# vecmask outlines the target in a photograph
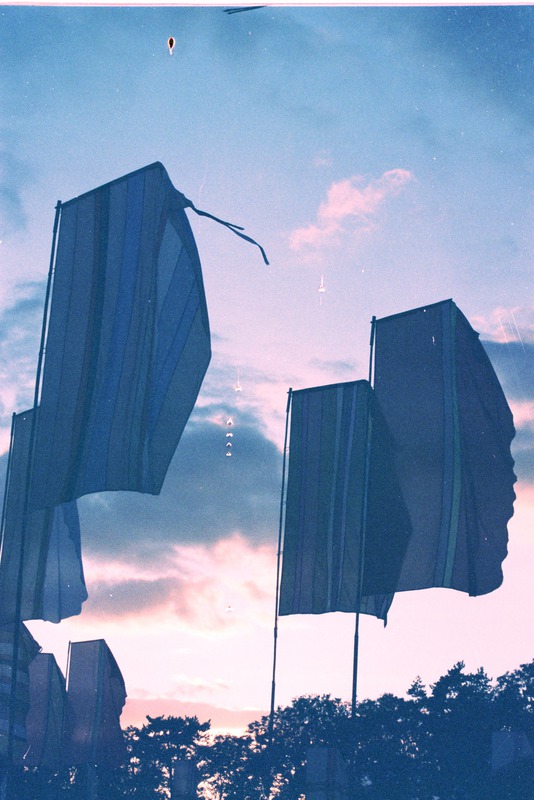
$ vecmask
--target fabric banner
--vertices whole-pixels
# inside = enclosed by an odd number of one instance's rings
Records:
[[[87,598],[81,555],[79,520],[75,501],[53,508],[36,511],[25,516],[28,481],[28,461],[34,410],[15,415],[5,511],[5,517],[0,564],[0,624],[16,621],[17,589],[21,574],[22,598],[20,620],[40,619],[57,623],[62,619],[80,613],[82,604]],[[23,559],[22,574],[19,568]]]
[[[368,381],[357,381],[292,392],[289,464],[279,611],[281,615],[338,611],[367,613],[385,620],[397,579],[409,534],[409,525],[389,456],[388,437]]]
[[[306,772],[306,800],[348,800],[349,783],[347,766],[337,747],[312,746],[307,749]]]
[[[126,748],[120,724],[120,717],[126,698],[126,692],[123,677],[112,653],[104,640],[71,643],[69,653],[67,699],[68,717],[65,729],[64,746],[65,765],[89,764],[118,767],[126,757]]]
[[[33,638],[25,626],[21,624],[19,628],[19,640],[18,655],[15,676],[16,681],[13,726],[13,758],[15,763],[19,763],[27,749],[26,719],[30,705],[29,666],[40,650],[40,646]],[[0,757],[5,758],[9,752],[10,710],[15,655],[14,650],[15,624],[0,625]]]
[[[448,300],[376,321],[375,394],[393,439],[396,470],[411,522],[412,533],[396,591],[446,587],[478,595],[493,591],[502,583],[502,562],[507,554],[507,524],[513,512],[515,478],[510,447],[515,432],[511,413],[493,368],[476,332],[453,302]]]
[[[505,769],[511,765],[534,755],[534,751],[525,732],[509,730],[493,731],[492,738],[492,748],[491,767],[493,772]]]
[[[209,325],[200,264],[195,241],[184,210],[189,201],[174,188],[162,164],[155,163],[62,204],[34,460],[35,476],[31,501],[32,510],[57,506],[88,493],[110,490],[130,490],[158,494],[170,462],[197,397],[211,355]]]
[[[66,694],[65,679],[59,668],[53,655],[48,653],[39,653],[29,667],[30,704],[26,722],[27,734],[27,748],[21,762],[26,767],[43,767],[54,770],[60,769],[63,764],[62,753],[62,743],[66,709]]]
[[[176,800],[195,800],[197,797],[197,789],[199,778],[196,765],[192,760],[175,760],[173,764],[172,785],[172,798]]]

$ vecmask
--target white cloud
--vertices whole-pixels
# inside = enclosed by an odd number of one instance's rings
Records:
[[[317,168],[321,168],[328,167],[332,166],[333,160],[331,154],[328,150],[324,150],[319,152],[314,156],[313,161],[313,166]]]
[[[531,430],[534,434],[534,401],[512,401],[510,403],[516,428],[527,429]]]
[[[534,305],[507,307],[499,306],[486,316],[475,316],[471,318],[472,324],[476,330],[481,332],[482,338],[504,344],[515,342],[523,344],[534,343]]]
[[[234,535],[211,544],[177,545],[170,547],[164,561],[140,565],[138,561],[125,561],[119,557],[112,560],[88,557],[83,560],[89,594],[89,599],[84,607],[84,617],[91,624],[90,616],[123,624],[131,617],[138,623],[140,616],[152,616],[156,610],[161,626],[179,626],[200,635],[213,636],[230,635],[258,625],[271,625],[275,568],[275,547],[252,544],[239,534]]]
[[[304,248],[319,248],[334,243],[340,234],[349,232],[356,233],[372,230],[376,225],[375,218],[380,208],[388,198],[398,195],[414,177],[408,170],[397,168],[385,172],[381,177],[366,184],[360,175],[332,183],[327,192],[327,199],[319,207],[315,223],[292,231],[290,235],[290,247],[294,250],[300,250]]]

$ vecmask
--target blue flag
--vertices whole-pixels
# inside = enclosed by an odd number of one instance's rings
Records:
[[[104,639],[71,643],[69,648],[67,698],[67,721],[64,731],[63,753],[64,763],[69,766],[84,764],[119,767],[126,757],[126,746],[119,719],[127,697],[123,677],[114,657]]]
[[[368,382],[363,380],[296,391],[292,393],[288,480],[279,611],[281,615],[301,613],[360,612],[376,616],[386,621],[409,534],[409,524],[393,469],[389,438]]]
[[[33,423],[38,408],[14,416],[13,437],[6,490],[5,515],[0,562],[0,624],[33,619],[40,619],[57,623],[64,618],[79,614],[87,595],[82,564],[79,520],[76,501],[72,501],[56,507],[29,512],[27,504],[29,454]],[[17,610],[17,595],[21,591],[21,608]]]
[[[34,459],[31,501],[32,510],[57,506],[85,494],[109,490],[130,490],[158,494],[169,464],[195,402],[210,359],[210,333],[201,270],[196,246],[184,209],[190,203],[173,186],[162,164],[155,163],[62,204]]]
[[[503,582],[502,563],[507,554],[507,524],[513,512],[515,478],[510,447],[515,433],[512,415],[492,366],[478,336],[462,313],[451,300],[442,302],[381,319],[376,321],[375,394],[394,442],[394,462],[411,524],[411,534],[396,591],[441,587],[453,588],[475,596],[493,591]]]
[[[66,716],[66,691],[65,680],[53,655],[49,653],[39,653],[29,665],[29,680],[30,698],[29,711],[26,719],[27,739],[27,747],[20,764],[27,767],[44,767],[51,770],[59,770],[63,765],[62,749],[64,727]]]
[[[41,649],[24,624],[0,625],[0,759],[4,762],[10,751],[10,740],[11,726],[13,738],[11,742],[14,761],[19,763],[27,749],[27,737],[26,720],[30,704],[29,671],[30,665]],[[13,687],[15,691],[15,701],[12,709],[11,706]],[[15,636],[19,639],[18,648],[15,647]],[[15,667],[15,648],[17,650],[17,662]]]

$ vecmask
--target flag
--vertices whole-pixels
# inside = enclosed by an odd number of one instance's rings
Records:
[[[59,668],[53,655],[49,653],[39,653],[29,666],[29,679],[30,697],[29,710],[26,721],[27,735],[27,747],[21,762],[26,767],[45,767],[52,770],[57,770],[63,765],[62,752],[62,743],[66,709],[66,694],[65,679]]]
[[[409,526],[395,476],[390,465],[388,436],[368,381],[355,381],[292,392],[289,459],[279,611],[281,615],[338,611],[366,613],[385,620],[393,598],[391,588],[396,582],[409,534]]]
[[[197,796],[198,776],[196,764],[190,760],[179,759],[174,761],[172,775],[172,798],[179,800],[196,800]]]
[[[11,453],[6,491],[5,516],[0,563],[0,624],[21,620],[38,619],[54,622],[80,613],[82,604],[87,598],[81,555],[79,519],[75,501],[55,507],[28,513],[27,496],[29,484],[28,462],[34,416],[38,411],[31,410],[14,416]],[[17,614],[17,595],[19,584],[22,592],[20,614]]]
[[[306,771],[306,800],[347,800],[349,783],[347,766],[338,748],[314,745],[307,748]]]
[[[27,749],[26,720],[30,703],[29,674],[29,665],[40,651],[40,647],[23,624],[19,624],[19,643],[16,670],[14,670],[15,655],[14,650],[15,624],[0,625],[0,757],[5,758],[9,752],[10,718],[10,709],[12,694],[13,673],[15,672],[15,686],[12,751],[15,762],[19,762]]]
[[[507,554],[507,524],[513,512],[515,478],[510,447],[515,432],[511,413],[493,368],[477,334],[451,299],[376,321],[375,394],[394,442],[395,466],[411,522],[412,532],[396,591],[441,587],[457,589],[474,596],[491,592],[502,583],[502,562]]]
[[[158,494],[171,459],[197,397],[211,355],[209,325],[200,264],[196,245],[183,207],[191,203],[174,188],[162,164],[155,163],[62,204],[36,440],[31,503],[32,510],[57,506],[83,495],[106,490],[130,490]]]
[[[501,730],[492,732],[492,747],[491,768],[494,773],[504,769],[524,759],[530,758],[534,755],[534,751],[525,732],[521,731],[507,730]]]
[[[123,677],[112,653],[104,640],[71,643],[69,649],[67,700],[68,714],[64,740],[64,758],[67,765],[91,764],[118,767],[127,754],[119,718],[126,699],[126,692]]]

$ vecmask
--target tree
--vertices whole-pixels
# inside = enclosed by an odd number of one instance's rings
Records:
[[[98,769],[101,797],[110,800],[146,800],[170,797],[171,778],[177,759],[191,759],[198,769],[199,796],[211,800],[303,800],[308,748],[313,745],[338,748],[347,765],[355,798],[365,800],[534,800],[534,756],[512,759],[499,770],[492,770],[492,737],[499,732],[525,734],[534,748],[534,661],[491,681],[483,669],[467,674],[461,661],[427,689],[418,677],[402,698],[389,694],[359,703],[355,719],[351,718],[349,704],[329,695],[300,697],[275,711],[272,746],[269,741],[269,718],[265,716],[249,725],[244,736],[216,736],[209,740],[210,723],[200,723],[197,717],[148,717],[145,726],[125,730],[129,762],[119,771]],[[70,800],[84,797],[83,767],[55,771],[19,768],[16,800],[57,800],[67,793]]]
[[[152,797],[170,797],[172,776],[175,763],[178,759],[196,759],[210,727],[210,722],[200,723],[197,717],[147,717],[148,722],[141,729],[129,728],[127,732],[127,740],[130,758],[128,769],[127,792],[126,796],[147,798]]]
[[[250,800],[261,797],[263,788],[261,780],[261,772],[257,749],[255,749],[253,738],[249,735],[241,736],[217,735],[209,745],[204,746],[200,770],[203,780],[201,785],[203,796],[213,800]]]
[[[349,704],[329,695],[315,696],[306,695],[295,699],[289,707],[276,709],[274,717],[272,746],[269,746],[269,718],[265,716],[248,726],[248,731],[252,738],[256,764],[260,770],[262,782],[266,789],[274,787],[280,800],[299,800],[305,790],[305,773],[307,748],[313,745],[336,747],[346,756],[350,753],[349,722]]]
[[[353,781],[357,787],[363,787],[359,793],[369,800],[402,800],[416,796],[419,784],[418,767],[419,761],[420,739],[424,734],[421,718],[423,711],[421,705],[422,698],[415,700],[406,700],[390,694],[385,694],[376,700],[366,700],[359,705],[355,723],[356,745],[354,759]]]

